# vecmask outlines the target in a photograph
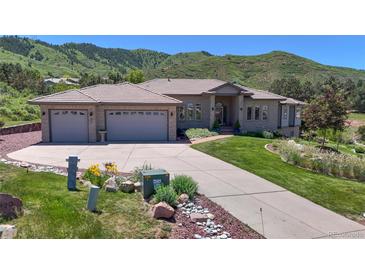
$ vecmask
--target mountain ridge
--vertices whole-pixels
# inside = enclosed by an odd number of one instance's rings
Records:
[[[139,69],[143,71],[146,79],[159,78],[215,78],[238,83],[256,88],[268,89],[274,80],[285,78],[294,77],[302,82],[309,81],[316,83],[327,79],[332,76],[345,80],[350,79],[355,82],[359,80],[365,81],[365,70],[321,64],[308,58],[284,51],[277,50],[257,55],[236,55],[230,54],[222,55],[214,55],[204,50],[195,52],[185,52],[174,54],[170,54],[142,48],[130,50],[119,48],[110,48],[100,47],[90,43],[67,43],[60,45],[53,45],[40,40],[36,40],[14,36],[2,36],[0,40],[0,62],[19,63],[23,66],[38,70],[43,77],[78,77],[85,73],[99,75],[106,78],[110,72],[118,72],[125,75],[130,69]]]

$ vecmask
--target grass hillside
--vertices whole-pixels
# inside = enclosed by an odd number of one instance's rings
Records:
[[[179,54],[168,57],[165,61],[160,64],[158,68],[151,72],[148,76],[150,78],[160,77],[183,78],[216,78],[224,80],[234,81],[249,86],[259,88],[268,89],[273,81],[276,79],[293,76],[302,81],[308,80],[314,83],[328,79],[331,75],[342,80],[347,79],[351,79],[356,82],[360,79],[365,80],[365,71],[347,68],[343,68],[323,65],[308,59],[288,53],[279,51],[275,51],[270,53],[254,56],[240,56],[234,55],[218,56],[214,56],[202,53],[191,53]]]
[[[88,73],[102,76],[107,76],[109,72],[116,71],[125,74],[129,69],[136,68],[143,70],[147,79],[158,77],[211,78],[233,81],[253,87],[267,89],[274,80],[286,77],[293,76],[302,81],[308,80],[314,83],[321,81],[333,76],[341,80],[350,79],[356,82],[360,79],[365,80],[365,70],[361,70],[323,65],[308,59],[292,54],[279,51],[253,56],[241,56],[235,55],[215,56],[203,51],[201,52],[182,53],[171,55],[146,49],[130,50],[111,48],[103,48],[87,43],[69,43],[59,46],[53,45],[37,40],[15,37],[0,37],[0,62],[19,63],[23,66],[38,70],[43,76],[52,75],[57,77],[64,76],[78,76],[82,73]]]

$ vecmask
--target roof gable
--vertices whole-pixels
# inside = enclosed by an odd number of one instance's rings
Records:
[[[161,94],[172,95],[200,95],[204,93],[210,93],[213,89],[223,85],[228,83],[227,82],[215,79],[172,79],[165,78],[161,79],[155,79],[141,83],[139,86],[155,91]]]

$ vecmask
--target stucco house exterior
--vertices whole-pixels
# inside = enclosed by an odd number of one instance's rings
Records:
[[[154,79],[137,85],[129,83],[97,85],[76,90],[71,90],[37,98],[28,101],[32,104],[39,104],[41,109],[42,137],[42,142],[99,142],[104,134],[107,141],[172,141],[176,140],[177,129],[200,128],[211,128],[216,120],[222,127],[231,128],[238,120],[241,132],[277,131],[286,136],[298,136],[301,122],[300,113],[303,102],[268,92],[254,89],[215,79]]]

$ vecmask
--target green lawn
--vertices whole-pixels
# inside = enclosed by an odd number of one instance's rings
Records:
[[[16,224],[18,231],[17,238],[149,238],[168,237],[171,227],[166,223],[154,219],[148,215],[147,209],[142,200],[140,193],[128,194],[120,192],[112,193],[101,190],[98,203],[98,208],[102,214],[91,213],[85,209],[89,189],[79,185],[80,191],[76,192],[69,192],[66,187],[66,177],[48,173],[27,172],[23,169],[11,166],[0,164],[0,192],[9,193],[22,199],[25,211],[23,216],[11,221],[0,220],[0,223],[11,223]]]
[[[264,147],[265,144],[272,142],[272,140],[250,137],[236,136],[230,138],[204,143],[193,145],[192,147],[203,152],[223,160],[257,175],[285,188],[314,202],[349,218],[360,220],[365,209],[365,184],[353,181],[323,175],[311,172],[286,163],[281,160],[279,156],[267,151]]]
[[[349,116],[349,120],[356,120],[365,122],[365,113],[350,113]]]

